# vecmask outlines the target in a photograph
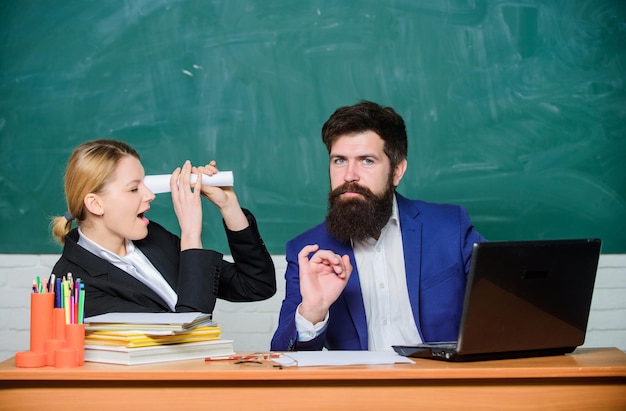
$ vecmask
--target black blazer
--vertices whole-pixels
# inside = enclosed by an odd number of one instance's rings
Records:
[[[146,256],[179,296],[175,308],[177,312],[194,311],[212,313],[217,298],[235,302],[265,300],[276,293],[276,280],[273,262],[260,235],[253,215],[244,209],[250,225],[247,229],[236,232],[225,229],[234,263],[225,261],[222,254],[216,251],[201,249],[180,250],[180,238],[153,221],[149,223],[147,237],[134,243]],[[85,285],[85,317],[111,312],[166,312],[170,310],[165,301],[148,287],[124,271],[78,245],[78,230],[74,229],[67,235],[61,259],[55,264],[52,272],[58,277],[71,272],[74,279],[79,278]]]

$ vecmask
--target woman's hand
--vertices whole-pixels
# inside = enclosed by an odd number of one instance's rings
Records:
[[[201,185],[201,192],[202,196],[209,200],[218,207],[228,229],[232,231],[239,231],[244,229],[250,225],[238,202],[237,197],[232,187],[218,187],[205,185]],[[203,167],[194,167],[192,171],[199,176],[203,174],[211,176],[218,172],[215,160]]]
[[[187,160],[182,167],[174,170],[170,179],[170,185],[173,205],[181,230],[181,250],[196,248],[202,248],[201,234],[202,230],[202,205],[200,195],[202,191],[202,184],[201,179],[198,179],[192,188],[190,181],[192,170],[191,162]]]

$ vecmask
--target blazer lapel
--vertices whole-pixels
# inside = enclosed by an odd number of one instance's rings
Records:
[[[151,289],[135,278],[102,258],[97,256],[86,250],[77,244],[78,234],[76,228],[67,236],[63,254],[67,260],[81,268],[92,277],[97,278],[103,276],[112,284],[121,284],[151,300],[168,311],[169,308],[163,299],[159,296]]]
[[[417,218],[419,211],[415,204],[409,200],[396,193],[400,220],[401,234],[402,232],[403,251],[405,263],[405,269],[408,292],[414,318],[420,336],[423,340],[420,321],[419,299],[420,285],[422,236],[422,225]]]
[[[358,271],[354,254],[351,245],[339,242],[327,233],[327,245],[320,248],[326,248],[331,250],[340,255],[348,255],[353,268],[351,275],[341,297],[353,322],[353,325],[357,332],[362,350],[366,350],[368,346],[367,324],[363,300]],[[337,308],[341,309],[339,305]]]
[[[367,323],[362,292],[360,284],[358,269],[356,265],[354,254],[352,249],[350,246],[347,254],[349,255],[353,270],[343,293],[348,311],[353,321],[354,326],[358,333],[361,349],[366,350],[368,349],[368,342]]]

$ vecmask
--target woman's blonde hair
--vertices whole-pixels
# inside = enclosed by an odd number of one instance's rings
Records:
[[[99,139],[84,143],[75,148],[71,155],[65,172],[64,185],[67,207],[67,211],[64,216],[58,216],[53,218],[51,223],[52,235],[60,244],[64,244],[66,236],[71,229],[72,222],[75,218],[79,225],[86,217],[86,211],[84,203],[85,196],[90,193],[100,193],[114,172],[120,159],[126,156],[132,156],[140,160],[139,154],[132,147],[121,141],[105,139]]]

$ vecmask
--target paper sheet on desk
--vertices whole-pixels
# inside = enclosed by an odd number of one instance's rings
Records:
[[[285,356],[272,360],[286,366],[323,366],[358,365],[391,364],[398,363],[414,364],[414,361],[406,357],[401,356],[394,352],[390,351],[348,351],[339,350],[335,351],[309,351],[287,352],[283,354]]]
[[[144,179],[144,184],[155,194],[170,192],[170,174],[163,174],[161,175],[147,175]],[[202,180],[202,184],[204,185],[220,187],[232,187],[234,183],[233,171],[222,171],[211,176],[203,175]],[[192,173],[190,180],[191,184],[195,183],[197,176]]]

